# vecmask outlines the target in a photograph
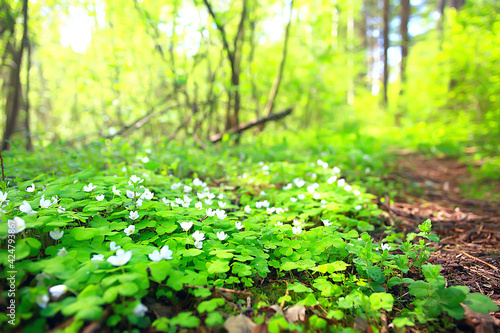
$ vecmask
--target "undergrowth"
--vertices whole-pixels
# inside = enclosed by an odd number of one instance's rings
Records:
[[[96,322],[103,331],[136,331],[149,326],[161,331],[174,332],[181,328],[210,327],[216,329],[235,321],[240,325],[266,325],[271,333],[285,329],[301,331],[352,331],[366,326],[378,332],[384,315],[398,331],[407,326],[447,327],[464,316],[463,303],[474,311],[485,313],[498,309],[489,298],[460,286],[448,287],[439,266],[428,264],[431,242],[440,242],[427,220],[413,232],[403,235],[383,226],[375,199],[367,190],[386,186],[379,180],[388,158],[380,152],[385,148],[380,142],[354,135],[345,137],[330,135],[328,143],[314,137],[299,144],[282,140],[271,145],[264,140],[234,147],[223,145],[203,150],[171,143],[144,150],[143,145],[107,140],[78,151],[55,146],[51,152],[24,153],[15,150],[4,157],[6,178],[0,193],[2,220],[0,225],[2,280],[15,276],[13,284],[4,284],[2,297],[9,301],[15,289],[15,319],[7,312],[0,315],[2,331],[16,326],[27,332],[63,331],[72,333]],[[300,315],[290,317],[290,309],[299,309]],[[396,189],[385,189],[390,196]]]

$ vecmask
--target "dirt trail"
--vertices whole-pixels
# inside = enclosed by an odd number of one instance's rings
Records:
[[[454,159],[425,158],[419,155],[407,155],[400,158],[397,163],[398,167],[388,180],[402,183],[406,191],[390,206],[386,204],[382,207],[388,212],[388,218],[393,222],[395,218],[402,221],[401,227],[410,233],[423,219],[430,218],[433,223],[433,230],[441,237],[441,242],[431,256],[430,263],[442,265],[442,273],[447,279],[449,285],[467,285],[472,291],[487,295],[500,305],[500,203],[467,199],[461,196],[460,186],[474,183],[467,166]],[[500,189],[500,182],[497,182],[493,188]],[[494,315],[500,319],[500,311]]]

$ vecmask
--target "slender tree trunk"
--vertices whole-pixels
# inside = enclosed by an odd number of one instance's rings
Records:
[[[354,105],[354,62],[353,58],[354,56],[353,52],[354,46],[354,10],[353,6],[355,6],[350,2],[348,2],[348,10],[347,33],[347,52],[348,56],[347,63],[349,74],[348,80],[347,99],[347,105]]]
[[[388,105],[388,85],[389,73],[388,60],[389,38],[389,24],[390,0],[383,0],[383,46],[384,50],[383,65],[384,69],[383,70],[383,99],[384,105]]]
[[[404,94],[404,87],[406,80],[406,69],[408,53],[409,41],[408,27],[410,16],[411,11],[411,7],[410,0],[401,0],[401,11],[400,15],[401,21],[400,25],[401,43],[401,52],[400,75],[400,80],[401,84],[400,95]]]
[[[284,42],[282,54],[282,57],[279,68],[274,81],[269,95],[267,101],[264,112],[265,117],[269,117],[273,110],[276,97],[278,93],[286,61],[288,47],[288,43],[292,18],[293,0],[290,0],[290,13],[288,22],[285,29]],[[263,123],[260,128],[261,132],[265,127],[265,123]]]
[[[23,43],[27,49],[27,57],[26,61],[27,63],[26,78],[25,101],[25,109],[26,113],[25,117],[26,145],[26,150],[30,152],[33,148],[30,125],[30,102],[29,98],[30,86],[30,75],[29,77],[31,66],[31,47],[29,38],[28,33],[28,0],[24,0],[23,6],[24,26]]]
[[[27,41],[27,20],[28,0],[23,0],[23,6],[22,10],[25,22],[24,21],[23,37],[20,46],[19,51],[17,51],[14,44],[7,43],[7,47],[12,46],[12,65],[9,80],[6,105],[6,121],[1,151],[6,150],[10,148],[10,140],[16,128],[18,116],[22,101],[22,94],[20,78],[20,72],[22,64],[22,60]]]
[[[465,0],[450,0],[450,7],[455,8],[458,12],[465,4]]]

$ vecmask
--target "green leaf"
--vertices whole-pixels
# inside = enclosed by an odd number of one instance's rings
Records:
[[[377,311],[381,309],[383,309],[387,311],[391,311],[393,306],[394,298],[391,294],[385,293],[372,293],[369,298],[372,311]]]
[[[224,273],[230,270],[229,262],[227,261],[216,260],[215,262],[209,263],[208,262],[208,266],[207,270],[209,274]]]
[[[410,284],[409,286],[409,290],[410,294],[418,298],[423,298],[432,294],[434,290],[433,289],[429,284],[423,281],[414,281],[416,282]]]
[[[410,318],[406,317],[398,317],[393,319],[393,323],[396,327],[401,328],[407,326],[414,326],[414,324],[412,320]]]
[[[166,261],[162,260],[162,261],[152,263],[149,267],[150,269],[151,275],[151,279],[154,281],[159,283],[163,282],[166,278],[170,271],[170,266]]]
[[[424,232],[430,232],[432,228],[432,224],[430,218],[423,222],[423,223],[418,226],[421,231]]]
[[[210,300],[201,302],[197,307],[197,309],[199,313],[210,312],[214,311],[217,307],[222,306],[226,303],[225,302],[224,299],[220,298],[215,298]]]
[[[499,307],[488,297],[482,294],[478,293],[473,293],[468,295],[463,303],[469,307],[473,311],[486,314],[486,313],[498,311]]]
[[[198,249],[190,248],[192,249],[189,249],[182,254],[185,257],[194,257],[199,255],[204,252],[203,251]]]

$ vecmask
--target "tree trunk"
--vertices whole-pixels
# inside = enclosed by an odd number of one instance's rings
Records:
[[[408,52],[409,42],[408,26],[411,12],[411,7],[410,0],[401,0],[401,10],[400,17],[401,21],[400,25],[401,43],[401,52],[400,75],[400,81],[401,85],[400,94],[401,96],[404,92],[404,87],[406,80],[406,69]]]
[[[271,115],[274,105],[275,100],[278,93],[284,68],[286,61],[288,47],[288,43],[291,23],[292,19],[293,1],[294,0],[290,0],[290,12],[289,19],[287,25],[285,29],[284,42],[282,54],[282,57],[279,68],[269,95],[267,101],[264,112],[264,116],[268,117]],[[261,132],[265,127],[265,123],[261,123],[263,124],[260,127]]]
[[[384,90],[383,95],[383,99],[384,105],[388,105],[388,81],[389,75],[388,60],[389,38],[389,24],[390,0],[383,0],[383,44],[384,49],[383,66],[384,67],[383,72],[383,88]]]

